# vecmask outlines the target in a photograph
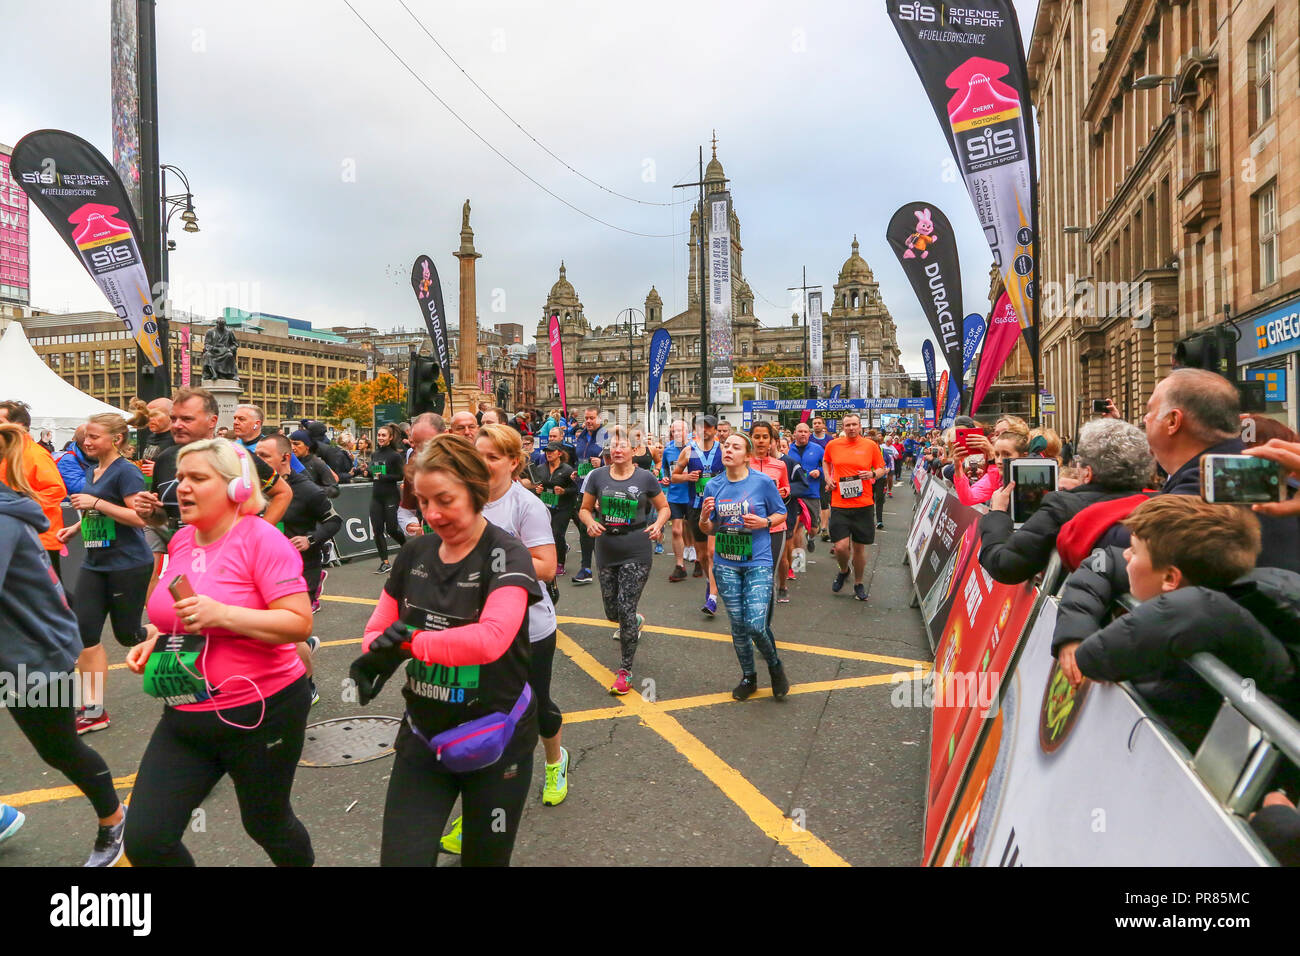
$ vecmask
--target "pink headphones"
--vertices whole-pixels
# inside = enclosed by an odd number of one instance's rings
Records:
[[[252,496],[252,489],[251,468],[247,449],[237,442],[230,442],[241,464],[241,476],[230,480],[227,487],[227,493],[230,500],[238,504],[246,502]]]

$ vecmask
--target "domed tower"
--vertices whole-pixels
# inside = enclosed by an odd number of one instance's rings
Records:
[[[896,326],[880,295],[879,286],[869,265],[860,254],[858,239],[854,236],[849,257],[844,263],[834,286],[828,328],[838,368],[847,376],[847,336],[855,332],[859,335],[861,357],[869,363],[876,359],[880,361],[882,377],[881,396],[906,395],[906,383],[897,377],[901,372]]]
[[[552,287],[547,297],[541,322],[541,329],[544,336],[551,315],[559,315],[562,332],[566,335],[572,333],[579,336],[586,335],[590,330],[583,311],[583,307],[572,284],[567,278],[566,268],[562,260],[559,269],[559,277]]]
[[[646,297],[644,304],[645,324],[647,331],[651,331],[659,326],[663,320],[663,301],[653,284],[651,289]]]

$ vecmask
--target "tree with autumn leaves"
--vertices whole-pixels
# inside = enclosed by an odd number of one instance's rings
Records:
[[[359,382],[337,382],[326,389],[321,412],[327,421],[336,424],[351,418],[358,426],[367,427],[373,425],[373,409],[376,404],[399,403],[404,404],[406,400],[406,390],[392,374],[382,373],[371,381]]]

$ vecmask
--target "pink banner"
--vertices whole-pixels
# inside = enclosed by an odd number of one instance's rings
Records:
[[[563,413],[567,418],[567,406],[566,383],[560,329],[558,315],[552,315],[549,321],[548,332],[552,361],[556,377]]]
[[[969,414],[973,416],[1016,345],[1021,331],[1018,317],[1007,294],[1004,290],[989,317],[987,333],[979,361]]]
[[[191,360],[190,349],[191,331],[189,325],[181,330],[181,342],[182,346],[181,363],[181,386],[187,388],[191,386]]]

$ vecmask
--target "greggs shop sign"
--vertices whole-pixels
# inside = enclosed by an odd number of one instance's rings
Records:
[[[1237,358],[1238,364],[1248,364],[1260,359],[1300,351],[1300,299],[1296,299],[1278,308],[1259,316],[1243,320],[1236,325],[1240,335]]]

